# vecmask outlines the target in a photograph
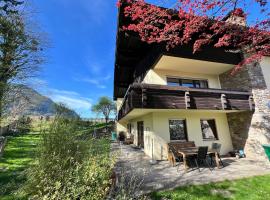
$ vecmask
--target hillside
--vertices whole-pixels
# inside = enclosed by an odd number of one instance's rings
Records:
[[[6,111],[6,113],[20,116],[24,115],[39,116],[53,116],[57,113],[55,109],[56,103],[51,100],[51,99],[47,97],[42,95],[35,90],[31,88],[24,85],[15,85],[11,87],[13,88],[12,89],[7,96]],[[69,110],[67,114],[71,117],[78,117],[78,115],[75,111]]]

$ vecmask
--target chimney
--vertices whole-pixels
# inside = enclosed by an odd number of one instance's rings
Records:
[[[246,18],[246,14],[244,12],[241,8],[237,8],[232,11],[228,13],[228,15],[222,20],[228,23],[235,24],[242,26],[247,26]]]

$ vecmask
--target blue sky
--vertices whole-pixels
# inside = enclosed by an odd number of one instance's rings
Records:
[[[92,1],[86,0],[41,0],[33,0],[33,8],[36,12],[35,14],[36,20],[42,30],[48,35],[50,47],[46,52],[47,62],[43,65],[43,69],[40,76],[34,79],[38,86],[36,89],[48,96],[57,102],[63,102],[75,110],[84,117],[90,117],[96,115],[91,113],[91,107],[97,100],[101,96],[107,96],[112,97],[113,91],[113,75],[117,18],[116,0],[96,0]]]
[[[96,103],[100,96],[107,96],[112,97],[113,91],[113,76],[114,60],[116,37],[117,15],[116,0],[31,0],[33,1],[31,6],[35,12],[34,16],[42,31],[48,35],[50,47],[46,52],[47,58],[47,62],[43,65],[43,69],[40,76],[33,80],[35,88],[45,95],[50,97],[57,102],[63,102],[75,110],[83,117],[95,117],[96,115],[91,112],[91,106]],[[148,2],[167,7],[174,7],[176,0],[149,0]],[[254,10],[259,9],[255,6]]]

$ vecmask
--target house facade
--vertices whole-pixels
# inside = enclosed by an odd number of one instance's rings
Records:
[[[114,82],[114,98],[117,103],[118,116],[117,129],[118,133],[122,131],[126,133],[127,137],[134,135],[134,144],[144,149],[145,153],[154,159],[161,160],[167,159],[167,143],[172,142],[179,142],[194,141],[197,146],[211,146],[214,141],[221,144],[221,154],[225,155],[232,150],[244,149],[247,156],[260,157],[264,158],[262,144],[268,144],[270,137],[270,58],[264,58],[261,62],[246,66],[233,76],[230,72],[243,57],[240,53],[231,52],[221,49],[207,47],[197,54],[192,54],[192,47],[188,45],[177,47],[169,51],[161,44],[147,44],[141,41],[136,34],[123,32],[118,28]],[[118,27],[120,27],[129,23],[124,17],[120,8],[118,23]]]

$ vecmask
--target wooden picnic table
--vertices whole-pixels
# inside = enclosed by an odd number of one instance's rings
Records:
[[[185,172],[187,172],[188,168],[187,161],[187,157],[197,155],[198,153],[198,147],[188,147],[184,148],[180,148],[178,149],[178,153],[182,155],[183,159],[184,167],[185,168]],[[208,149],[208,154],[215,154],[215,160],[217,168],[220,168],[220,166],[218,152],[214,150],[210,149]]]

